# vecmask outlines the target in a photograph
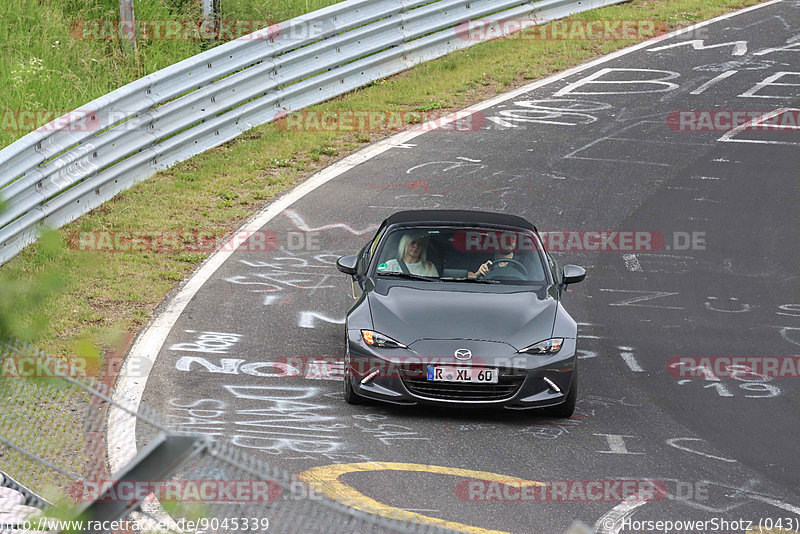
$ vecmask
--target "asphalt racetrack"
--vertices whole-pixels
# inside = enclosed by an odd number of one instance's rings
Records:
[[[238,250],[219,266],[174,319],[148,378],[142,400],[194,426],[197,431],[234,440],[248,452],[293,473],[313,472],[319,478],[329,476],[388,510],[398,508],[446,521],[464,532],[559,533],[577,518],[604,532],[658,531],[622,521],[696,520],[744,522],[696,531],[746,532],[747,521],[800,516],[798,433],[800,426],[800,380],[786,367],[770,373],[682,373],[677,358],[743,357],[780,359],[800,354],[800,127],[800,2],[784,1],[760,7],[599,62],[515,95],[473,116],[486,124],[471,131],[432,131],[378,152],[281,209],[261,230],[278,239],[274,252]],[[342,359],[344,317],[353,301],[350,279],[335,270],[336,257],[357,252],[384,218],[399,210],[417,208],[477,209],[521,214],[543,231],[580,236],[553,249],[558,263],[584,265],[588,277],[564,297],[566,309],[578,320],[581,379],[577,413],[569,420],[551,419],[529,412],[351,406],[343,402],[340,372],[318,361]],[[464,494],[460,469],[537,481],[658,481],[669,488],[668,498],[624,503],[617,499],[508,498],[486,503],[486,493]],[[653,237],[650,248],[639,250],[606,244],[612,250],[589,250],[581,232],[632,232]],[[731,111],[771,112],[781,128],[730,128]],[[376,461],[370,471],[347,465]]]

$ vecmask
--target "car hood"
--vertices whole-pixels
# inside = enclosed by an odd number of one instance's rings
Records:
[[[544,291],[523,290],[511,292],[466,291],[459,283],[459,290],[435,290],[404,286],[391,286],[386,293],[371,292],[368,297],[375,330],[391,337],[407,345],[421,339],[466,339],[505,342],[518,349],[551,337],[558,301]]]

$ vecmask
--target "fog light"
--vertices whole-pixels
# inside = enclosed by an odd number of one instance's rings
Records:
[[[561,393],[560,389],[553,381],[546,377],[543,377],[543,379],[550,387],[553,390],[557,393]]]
[[[376,369],[363,378],[360,383],[362,386],[367,384],[380,374],[380,370]]]

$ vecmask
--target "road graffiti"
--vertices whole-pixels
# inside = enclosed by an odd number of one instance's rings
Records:
[[[568,434],[573,430],[585,427],[595,415],[595,409],[582,407],[583,403],[579,401],[580,405],[570,419],[551,421],[544,422],[540,424],[527,426],[519,430],[519,433],[541,440],[554,440]]]
[[[202,357],[190,357],[184,356],[176,361],[175,368],[180,371],[189,372],[196,370],[201,367],[210,373],[219,374],[246,374],[252,376],[274,378],[296,377],[301,375],[301,370],[285,362],[273,361],[250,362],[242,365],[246,360],[242,359],[223,358],[216,364]]]
[[[792,131],[796,132],[800,131],[800,125],[797,124],[796,115],[800,110],[797,108],[779,108],[749,121],[743,124],[731,129],[718,139],[719,142],[733,143],[746,143],[764,145],[785,145],[793,146],[800,145],[800,142],[772,138],[768,139],[757,137],[743,137],[746,135],[759,135],[750,131],[760,125],[767,127],[773,131]],[[781,124],[773,124],[777,120]]]
[[[742,56],[748,53],[748,41],[742,40],[711,45],[706,45],[705,40],[699,39],[694,40],[684,41],[648,49],[647,52],[655,52],[687,46],[691,46],[694,51],[701,51],[727,47],[731,47],[731,54],[734,56]]]
[[[800,52],[800,42],[794,42],[785,46],[769,48],[759,51],[754,53],[755,56],[762,56],[779,52]],[[793,37],[796,41],[797,36]]]
[[[594,395],[586,395],[579,398],[575,414],[570,419],[558,420],[545,420],[538,424],[526,426],[520,429],[519,433],[541,440],[554,440],[566,435],[575,430],[579,430],[588,427],[590,422],[595,419],[597,407],[639,407],[641,404],[629,402],[625,397],[618,399]],[[502,427],[500,425],[481,423],[471,423],[459,426],[461,431],[484,430],[490,430]]]
[[[665,306],[645,304],[639,304],[657,299],[678,296],[680,292],[602,288],[598,290],[607,293],[619,293],[640,294],[638,296],[608,303],[609,306],[622,307],[636,307],[658,309],[681,310],[686,308],[677,306]],[[718,313],[749,313],[761,308],[744,302],[738,297],[729,297],[707,296],[703,303],[703,309]],[[789,303],[787,304],[776,305],[777,310],[774,314],[795,317],[800,317],[800,305]],[[727,302],[724,306],[721,302]]]
[[[251,292],[262,293],[284,293],[297,291],[314,293],[324,289],[332,289],[338,287],[332,283],[334,278],[337,274],[334,267],[339,254],[330,252],[318,252],[314,251],[301,253],[292,252],[282,248],[277,255],[266,260],[255,260],[239,259],[239,263],[255,270],[245,274],[226,277],[222,280],[232,284],[258,287]],[[271,305],[278,299],[270,299],[265,294],[264,305]]]
[[[334,274],[300,272],[300,271],[277,270],[273,271],[226,277],[225,281],[233,284],[259,286],[259,290],[253,292],[281,292],[287,290],[309,290],[313,292],[322,289],[331,289],[337,287],[326,283]]]
[[[800,318],[800,304],[785,304],[778,306],[778,309],[783,310],[780,312],[776,312],[777,315],[782,315],[787,316],[796,317]]]
[[[634,351],[633,347],[627,346],[621,346],[617,347],[620,351],[620,356],[625,363],[631,371],[636,372],[644,372],[644,369],[641,367],[636,358],[633,351]]]
[[[454,161],[431,161],[415,165],[406,170],[406,174],[411,174],[421,169],[426,169],[426,173],[431,171],[427,167],[436,166],[442,166],[441,172],[448,172],[454,170],[459,170],[459,175],[471,174],[487,168],[486,164],[481,163],[482,160],[463,157],[456,157]]]
[[[419,433],[406,426],[397,424],[377,423],[375,422],[390,419],[386,416],[377,414],[353,415],[353,417],[360,421],[352,425],[356,428],[376,439],[385,445],[390,445],[392,440],[417,440],[430,441],[431,437],[420,436]]]
[[[331,411],[331,405],[317,403],[314,399],[319,396],[320,388],[305,386],[239,385],[223,385],[222,390],[231,395],[234,402],[216,401],[226,406],[235,406],[231,414],[233,418],[220,423],[213,433],[203,430],[204,435],[230,438],[233,444],[250,449],[257,449],[268,454],[278,455],[289,452],[302,453],[329,453],[342,449],[343,445],[337,434],[344,426],[337,422],[338,418]],[[242,409],[249,403],[258,407],[251,409]]]
[[[314,227],[310,226],[298,212],[294,210],[288,209],[283,212],[289,220],[302,232],[318,232],[337,229],[344,230],[350,234],[358,236],[373,233],[377,230],[378,225],[372,225],[362,229],[353,229],[350,225],[340,222],[327,224]]]
[[[737,309],[727,309],[719,308],[714,305],[720,301],[719,297],[709,296],[707,301],[704,303],[707,310],[724,313],[745,313],[751,310],[751,305],[744,303],[740,303],[738,298],[734,297],[729,297],[728,300],[731,307]]]
[[[702,85],[695,90],[690,92],[691,95],[698,95],[703,93],[707,90],[715,85],[736,74],[739,70],[729,70],[720,74]]]
[[[608,448],[607,450],[597,450],[596,452],[603,454],[641,455],[646,454],[643,452],[637,452],[629,451],[624,438],[635,438],[635,436],[627,435],[612,434],[594,433],[593,435],[605,438],[605,443]]]
[[[687,441],[694,442],[706,442],[703,439],[690,437],[681,437],[677,438],[673,438],[666,440],[667,445],[683,451],[713,459],[735,464],[737,460],[710,454],[692,448],[682,443]]]
[[[379,201],[369,205],[371,209],[394,210],[421,209],[435,209],[444,207],[445,203],[457,198],[461,203],[468,202],[473,204],[474,209],[503,211],[508,208],[510,198],[528,194],[533,190],[523,175],[509,175],[501,171],[497,171],[484,178],[460,181],[455,185],[446,185],[425,179],[414,180],[409,183],[399,183],[393,182],[368,186],[382,193],[404,188],[408,192],[398,195],[382,195]]]
[[[523,100],[514,102],[516,109],[500,110],[496,116],[490,116],[486,119],[504,128],[519,128],[518,123],[530,123],[566,126],[586,125],[599,121],[598,116],[589,112],[604,112],[612,109],[611,105],[603,102],[585,101],[570,99],[542,99],[538,100]]]
[[[661,145],[664,151],[674,150],[675,141],[663,140],[647,140],[648,151],[642,150],[639,146],[642,142],[640,132],[661,127],[661,121],[643,120],[625,127],[612,134],[597,138],[565,155],[563,159],[567,160],[571,159],[615,163],[646,165],[661,167],[672,167],[671,163],[665,161],[665,154],[653,151]],[[702,147],[702,143],[696,142],[685,145],[687,151],[691,145],[692,148]],[[650,156],[649,160],[643,159],[644,155]],[[659,158],[663,161],[652,161]]]
[[[769,76],[746,91],[738,96],[741,98],[757,98],[780,99],[789,99],[797,97],[797,90],[791,92],[791,94],[763,94],[765,89],[772,88],[791,87],[797,88],[800,87],[800,83],[797,83],[796,78],[800,77],[800,72],[792,71],[780,71]],[[792,83],[784,78],[791,78],[795,78],[795,83]]]
[[[747,398],[770,398],[777,397],[781,392],[779,387],[768,383],[774,378],[765,374],[756,372],[749,366],[742,364],[725,365],[725,376],[737,381],[738,388],[753,394],[743,396]],[[706,383],[701,387],[714,391],[721,397],[734,397],[735,395],[730,389],[713,370],[705,366],[687,366],[686,362],[680,360],[669,365],[670,369],[680,368],[679,374],[689,373],[693,376],[700,374]],[[680,379],[676,382],[680,386],[691,383],[696,383],[691,379]]]
[[[660,309],[683,310],[683,307],[673,306],[665,306],[649,304],[639,304],[642,302],[648,302],[660,298],[671,297],[680,294],[677,292],[671,292],[643,290],[611,289],[603,288],[598,291],[605,292],[610,292],[634,294],[640,294],[638,296],[608,304],[612,306],[640,307]]]
[[[680,85],[669,81],[680,77],[681,73],[665,70],[630,68],[603,68],[557,91],[553,96],[558,97],[566,95],[625,95],[669,92],[678,89]],[[596,90],[586,91],[578,91],[578,89],[593,85]],[[621,90],[600,90],[600,87],[621,86],[616,88]],[[632,75],[632,79],[625,79],[618,75],[623,73]],[[642,77],[645,74],[654,75],[649,78]]]
[[[218,332],[197,332],[193,330],[185,330],[184,332],[192,334],[196,334],[192,342],[184,343],[177,343],[170,346],[168,350],[175,351],[188,351],[221,354],[228,354],[230,348],[237,344],[241,339],[241,335],[232,333]]]

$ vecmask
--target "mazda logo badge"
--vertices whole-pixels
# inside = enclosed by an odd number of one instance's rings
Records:
[[[454,355],[456,359],[461,360],[467,360],[471,359],[472,355],[471,351],[467,349],[459,349],[455,351]]]

